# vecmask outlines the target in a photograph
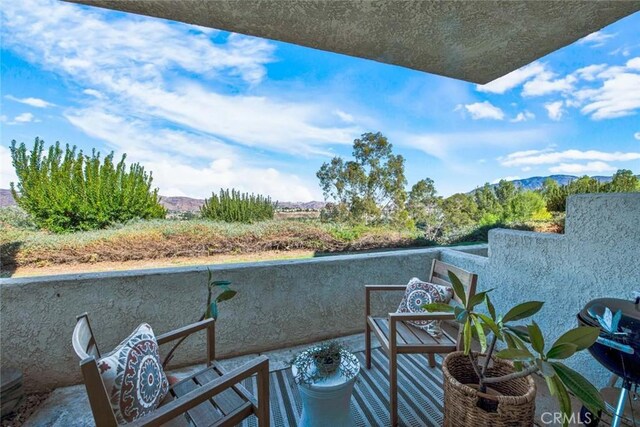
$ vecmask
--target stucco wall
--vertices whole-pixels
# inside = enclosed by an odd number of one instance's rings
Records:
[[[606,296],[631,297],[632,291],[640,288],[640,194],[578,195],[569,199],[565,235],[493,229],[489,235],[488,258],[486,245],[410,250],[300,260],[211,266],[216,278],[232,280],[240,295],[221,306],[217,334],[218,354],[223,357],[278,348],[363,331],[364,284],[400,284],[415,276],[426,277],[432,259],[438,258],[479,274],[479,288],[494,288],[493,300],[499,312],[525,300],[541,300],[547,303],[536,319],[545,332],[549,342],[576,324],[575,315],[590,299]],[[80,382],[78,363],[71,347],[71,334],[77,314],[88,311],[102,351],[111,349],[142,321],[149,322],[158,334],[195,321],[204,308],[206,268],[197,267],[0,280],[0,345],[2,366],[16,366],[24,369],[28,389],[43,389]],[[601,385],[609,374],[585,353],[569,363]],[[202,336],[185,341],[175,361],[179,364],[198,362],[204,357]],[[398,307],[399,295],[386,293],[374,300],[377,313],[386,313]]]
[[[442,260],[479,273],[479,289],[496,288],[492,294],[496,309],[502,312],[516,304],[529,300],[545,301],[545,305],[535,318],[546,335],[548,346],[565,331],[577,325],[576,315],[589,300],[601,297],[614,297],[631,299],[633,291],[640,289],[640,194],[601,194],[572,196],[568,201],[565,235],[561,235],[510,230],[492,230],[489,234],[489,257],[485,258],[445,248],[440,255]],[[595,382],[602,386],[606,383],[609,373],[584,352],[569,360],[569,364]]]
[[[141,271],[102,273],[15,279],[3,279],[0,283],[2,295],[0,306],[2,366],[17,366],[24,370],[27,386],[31,389],[42,389],[80,382],[78,361],[72,349],[71,337],[76,315],[88,311],[101,351],[106,352],[113,348],[142,321],[149,323],[157,334],[194,322],[204,310],[207,272],[204,266],[195,268],[175,268]],[[310,260],[285,261],[211,266],[215,278],[231,280],[239,294],[235,299],[221,304],[217,333],[217,353],[222,357],[284,347],[362,331],[364,327],[364,284],[403,284],[414,276],[426,277],[432,260],[439,256],[439,249],[418,249],[389,252],[317,258]],[[193,363],[204,358],[203,336],[184,341],[174,360],[178,364]],[[387,313],[396,308],[402,295],[381,295],[375,302],[386,300],[386,308],[377,303],[377,311]]]

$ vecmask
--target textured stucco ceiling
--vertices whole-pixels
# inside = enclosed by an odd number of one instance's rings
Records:
[[[288,42],[304,46],[355,56],[482,84],[506,74],[640,9],[640,0],[590,1],[411,1],[247,0],[72,0],[80,3],[162,18]]]

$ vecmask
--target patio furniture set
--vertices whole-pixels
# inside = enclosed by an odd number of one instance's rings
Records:
[[[86,313],[79,316],[71,339],[78,358],[96,427],[123,425],[142,426],[234,426],[254,415],[259,427],[271,424],[269,359],[261,355],[240,367],[227,371],[215,359],[215,320],[210,318],[155,337],[150,326],[143,323],[111,353],[101,354]],[[501,388],[495,383],[492,395],[483,388],[472,388],[488,366],[494,377],[514,375],[514,363],[491,357],[480,370],[467,360],[471,337],[460,317],[475,316],[472,306],[482,300],[490,304],[483,293],[476,294],[477,275],[434,259],[427,283],[414,278],[406,285],[365,285],[365,369],[372,370],[372,352],[371,333],[375,334],[388,361],[388,419],[391,426],[398,426],[398,358],[402,355],[425,355],[429,370],[436,367],[436,354],[450,354],[443,362],[444,390],[445,400],[442,404],[445,426],[473,425],[484,426],[531,425],[533,421],[536,387],[530,375],[517,375]],[[345,427],[356,425],[352,412],[352,391],[361,371],[361,365],[357,357],[344,349],[325,345],[303,351],[292,363],[291,372],[298,387],[302,408],[299,425],[303,427]],[[160,358],[159,347],[201,331],[206,332],[206,367],[182,379],[164,373],[165,362]],[[403,290],[404,296],[397,311],[381,318],[372,314],[372,293]],[[627,340],[617,345],[600,335],[598,347],[589,350],[599,359],[598,353],[607,352],[611,359],[611,348],[624,352],[625,361],[635,369],[638,365],[638,343]],[[624,399],[639,378],[613,367],[613,371],[624,379],[621,397],[613,413],[613,425],[619,425],[625,408]],[[455,320],[463,324],[455,335],[440,327],[442,322]],[[620,314],[623,324],[636,324],[639,320],[631,314]],[[245,385],[248,378],[255,378],[251,392]],[[443,310],[427,312],[431,303]],[[444,310],[451,299],[456,309]],[[476,332],[476,338],[483,338],[481,328]],[[490,410],[484,405],[488,402],[495,407]],[[487,354],[492,354],[495,338]],[[456,405],[446,405],[453,398]],[[586,320],[596,326],[597,320]],[[529,337],[536,342],[535,332]],[[617,341],[623,332],[616,332]],[[595,419],[602,414],[590,414]],[[469,311],[462,313],[460,306]]]

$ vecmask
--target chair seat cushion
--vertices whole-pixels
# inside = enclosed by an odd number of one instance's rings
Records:
[[[438,302],[448,304],[453,296],[453,288],[422,281],[417,278],[412,278],[408,283],[403,297],[397,311],[399,313],[427,313],[422,307],[425,304]],[[423,329],[428,332],[439,334],[440,321],[412,320],[406,322],[412,325]]]
[[[135,420],[155,410],[167,395],[169,385],[161,364],[156,337],[148,324],[141,324],[130,336],[123,341],[110,353],[99,360],[98,365],[103,382],[108,393],[112,408],[119,424],[124,424]]]

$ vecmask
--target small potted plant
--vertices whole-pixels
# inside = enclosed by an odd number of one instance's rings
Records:
[[[535,321],[519,326],[515,322],[530,318],[542,308],[544,302],[534,301],[526,302],[513,307],[503,315],[497,315],[489,296],[490,290],[478,293],[468,298],[460,281],[454,273],[448,272],[455,293],[463,304],[450,305],[439,303],[425,304],[423,308],[431,312],[451,312],[462,329],[463,351],[450,353],[443,362],[444,401],[444,426],[468,425],[483,426],[534,425],[536,385],[530,375],[539,372],[544,378],[551,394],[558,400],[563,417],[563,425],[567,426],[572,417],[571,403],[568,391],[572,392],[593,414],[604,409],[604,403],[597,389],[580,374],[560,362],[591,346],[599,336],[599,328],[581,326],[570,330],[562,335],[550,346],[546,345],[543,334]],[[474,337],[480,342],[481,353],[471,352],[471,344]],[[482,305],[486,310],[479,310]]]
[[[357,374],[358,365],[353,355],[346,350],[346,348],[336,341],[330,341],[310,348],[300,353],[292,360],[291,364],[295,369],[295,381],[299,384],[310,385],[336,373],[339,369],[341,375],[346,378],[351,378]]]

